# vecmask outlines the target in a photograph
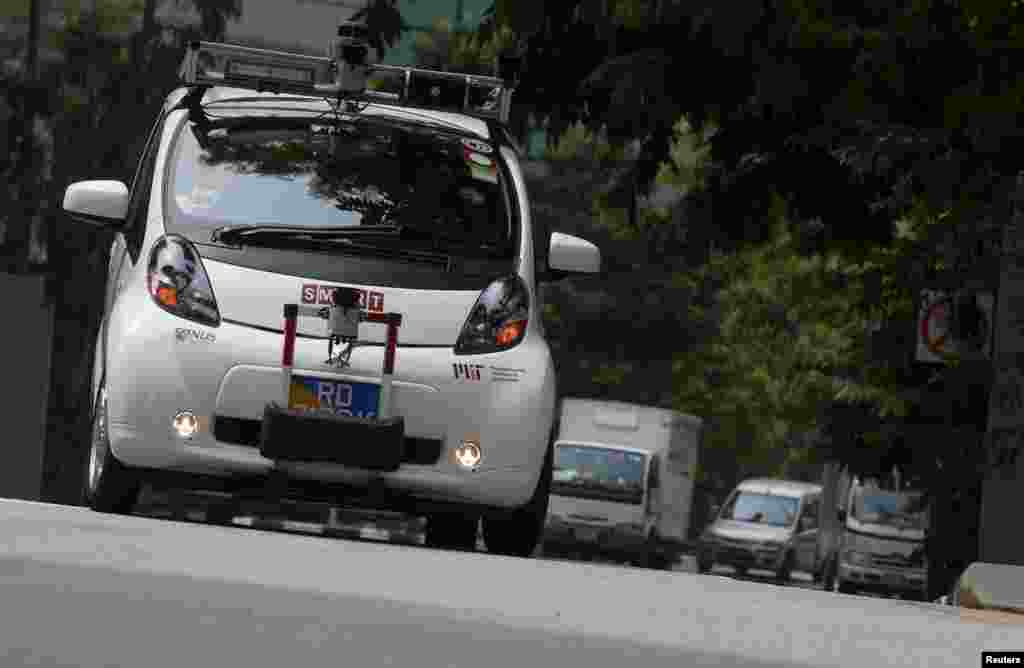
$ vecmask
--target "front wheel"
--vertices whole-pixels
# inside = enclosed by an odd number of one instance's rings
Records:
[[[541,474],[534,492],[529,501],[522,507],[513,510],[489,512],[482,517],[483,537],[488,552],[509,556],[529,557],[534,551],[542,537],[547,514],[553,464],[553,447],[549,444],[542,466]]]
[[[852,594],[856,593],[856,589],[849,583],[837,577],[834,588],[837,593],[846,594]]]
[[[780,567],[776,572],[776,580],[780,583],[787,583],[791,580],[794,561],[794,556],[791,551],[784,556],[783,561]]]
[[[94,510],[101,512],[119,514],[129,514],[135,506],[141,489],[141,481],[133,471],[115,458],[110,447],[108,427],[107,398],[105,387],[101,386],[94,409],[90,440],[89,458],[83,474],[83,497],[86,504]]]
[[[836,565],[834,560],[830,559],[825,565],[822,570],[821,579],[822,589],[825,591],[830,591],[834,589],[836,580]]]
[[[461,515],[453,513],[438,513],[428,517],[425,534],[425,542],[428,547],[451,550],[464,551],[475,551],[478,525],[478,518],[474,516]]]

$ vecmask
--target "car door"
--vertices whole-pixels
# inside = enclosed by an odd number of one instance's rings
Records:
[[[808,573],[814,573],[816,560],[819,525],[820,496],[815,495],[807,498],[804,503],[799,520],[798,531],[796,538],[797,563],[796,569]]]

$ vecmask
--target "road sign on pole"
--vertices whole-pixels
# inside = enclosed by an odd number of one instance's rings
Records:
[[[951,356],[991,358],[992,349],[993,315],[995,300],[992,294],[984,292],[961,293],[926,289],[921,291],[917,321],[917,346],[915,358],[918,363],[942,363]],[[965,341],[958,338],[953,328],[954,306],[958,298],[972,299],[980,316],[981,336],[978,341]]]

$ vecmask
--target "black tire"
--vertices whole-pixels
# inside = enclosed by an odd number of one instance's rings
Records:
[[[697,561],[697,569],[698,573],[703,574],[709,573],[712,569],[714,564],[713,560],[705,558],[703,558],[698,554]]]
[[[82,496],[84,503],[95,511],[116,514],[130,514],[137,503],[141,486],[141,480],[135,472],[117,460],[110,449],[107,419],[106,387],[101,384],[94,407],[91,426],[89,445],[89,455],[84,467],[82,485]]]
[[[235,499],[216,499],[208,501],[205,510],[205,519],[206,523],[219,526],[234,526],[234,518],[240,514],[240,503]]]
[[[846,594],[855,594],[856,590],[851,584],[842,580],[837,577],[836,579],[835,590],[837,593]]]
[[[650,569],[662,571],[668,571],[672,570],[672,560],[659,553],[648,554],[646,567]]]
[[[735,574],[740,577],[743,577],[747,575],[748,571],[747,567],[738,566],[734,566]]]
[[[836,574],[836,564],[834,559],[829,559],[824,566],[821,578],[821,583],[823,591],[831,591],[835,588]]]
[[[788,552],[783,558],[783,562],[779,569],[776,571],[775,578],[779,583],[789,583],[791,580],[794,561],[794,556],[792,552]]]
[[[671,570],[671,562],[662,551],[659,547],[659,540],[656,531],[652,531],[652,533],[648,536],[645,551],[640,560],[640,567],[655,570]]]
[[[439,513],[428,516],[425,533],[425,543],[428,547],[440,549],[463,551],[475,551],[479,519],[475,516],[450,513]]]
[[[550,489],[553,473],[553,445],[549,444],[544,459],[540,476],[533,494],[528,502],[523,506],[514,510],[491,512],[482,517],[484,541],[488,552],[508,556],[529,557],[542,538],[547,514]]]

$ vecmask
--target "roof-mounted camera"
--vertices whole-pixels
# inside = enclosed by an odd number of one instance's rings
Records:
[[[368,60],[370,47],[368,27],[363,22],[353,21],[345,21],[338,28],[336,41],[333,43],[331,55],[337,67],[337,83],[341,93],[362,93],[366,88],[367,79],[369,74]]]

